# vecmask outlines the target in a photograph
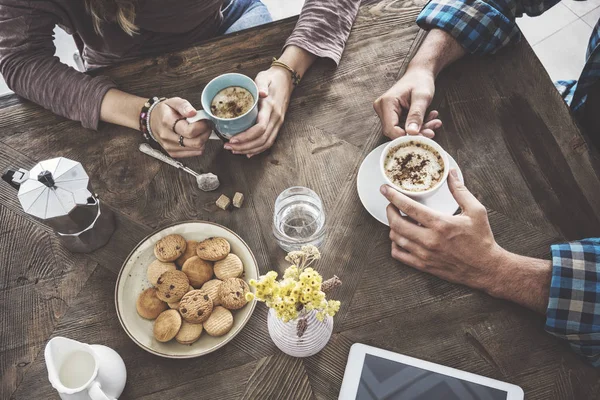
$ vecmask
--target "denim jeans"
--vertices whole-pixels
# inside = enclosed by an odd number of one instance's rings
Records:
[[[229,2],[224,4],[222,12],[223,12],[224,19],[219,30],[219,34],[226,34],[246,29],[264,24],[272,21],[272,18],[266,6],[259,0],[230,0]]]

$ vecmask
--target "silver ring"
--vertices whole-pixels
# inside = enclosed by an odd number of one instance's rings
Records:
[[[184,142],[183,144],[184,137],[180,135],[179,138],[179,144],[181,147],[185,147]]]

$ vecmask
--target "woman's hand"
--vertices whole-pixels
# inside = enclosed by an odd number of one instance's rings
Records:
[[[153,110],[150,117],[150,125],[153,135],[162,147],[173,157],[177,158],[198,156],[203,153],[205,145],[212,131],[212,126],[210,122],[203,120],[190,124],[184,119],[188,117],[193,117],[196,113],[195,108],[186,100],[176,97],[172,97],[158,104]],[[183,144],[185,147],[180,146],[180,136],[183,136]]]
[[[234,154],[244,154],[249,158],[266,150],[272,146],[283,123],[293,89],[292,81],[290,72],[280,67],[271,67],[269,70],[263,71],[258,74],[255,81],[259,90],[259,101],[258,105],[259,109],[256,125],[237,135],[228,142],[224,147],[229,150]]]

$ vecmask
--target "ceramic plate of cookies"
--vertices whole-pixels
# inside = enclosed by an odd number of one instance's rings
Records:
[[[135,343],[147,351],[162,357],[175,358],[190,358],[202,356],[218,349],[233,339],[248,321],[255,307],[255,302],[246,302],[246,295],[250,290],[247,282],[251,279],[258,279],[259,273],[255,257],[246,243],[236,234],[223,226],[209,222],[186,222],[168,226],[153,234],[139,243],[126,260],[119,274],[115,291],[115,299],[117,314],[125,331]]]

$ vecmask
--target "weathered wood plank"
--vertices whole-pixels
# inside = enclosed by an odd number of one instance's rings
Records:
[[[245,393],[240,399],[313,399],[313,394],[308,377],[302,359],[290,357],[282,353],[279,353],[272,356],[262,359],[258,362],[257,367],[247,383]]]
[[[547,74],[525,41],[503,50],[493,57],[467,57],[445,70],[438,79],[433,107],[439,109],[444,125],[435,138],[457,161],[461,167],[467,183],[486,206],[550,232],[560,234],[570,239],[597,234],[600,223],[600,175],[598,151],[587,147],[566,106],[555,89],[549,83]]]
[[[61,317],[65,314],[98,264],[80,255],[74,255],[68,252],[50,235],[21,216],[16,214],[0,204],[0,270],[1,275],[0,298],[0,398],[8,398],[14,391]]]

